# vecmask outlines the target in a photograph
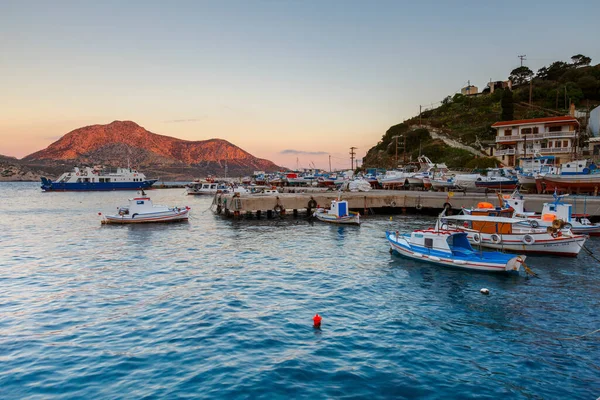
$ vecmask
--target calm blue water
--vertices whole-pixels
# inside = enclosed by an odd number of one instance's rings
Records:
[[[182,188],[150,191],[155,204],[191,205],[193,214],[188,224],[101,227],[97,211],[110,212],[134,193],[41,193],[36,183],[3,183],[0,192],[0,399],[226,398],[461,398],[594,399],[600,396],[600,334],[564,341],[600,328],[600,267],[585,253],[574,259],[530,257],[527,262],[540,276],[540,280],[438,268],[389,255],[384,233],[387,228],[408,230],[429,225],[431,218],[414,216],[368,217],[361,228],[331,226],[288,217],[284,220],[234,221],[219,218],[206,211],[212,199],[184,196]],[[324,317],[321,331],[312,329],[312,316],[317,312]],[[600,241],[591,240],[588,246],[600,255]],[[489,297],[478,293],[483,286],[492,290]]]

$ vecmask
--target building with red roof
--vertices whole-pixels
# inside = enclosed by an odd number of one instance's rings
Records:
[[[573,158],[576,147],[577,133],[579,126],[578,120],[571,116],[539,118],[496,122],[491,127],[497,130],[496,139],[496,149],[491,149],[491,154],[507,166],[515,166],[518,159],[524,157],[530,157],[537,154],[544,156],[555,156],[556,164],[569,161]]]

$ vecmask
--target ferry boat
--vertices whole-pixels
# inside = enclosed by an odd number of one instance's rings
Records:
[[[155,179],[147,179],[144,174],[134,169],[128,168],[122,168],[110,169],[97,166],[93,167],[75,167],[73,171],[63,173],[55,182],[45,177],[41,177],[41,187],[43,191],[102,191],[125,190],[138,190],[150,188],[157,180]]]
[[[529,270],[524,263],[526,256],[522,255],[511,255],[495,251],[476,251],[470,244],[466,233],[455,230],[439,229],[439,224],[436,224],[436,228],[431,228],[424,230],[416,230],[411,233],[386,232],[387,239],[391,247],[390,252],[394,251],[405,257],[444,266],[473,270],[495,272],[518,272],[522,266]]]
[[[349,211],[347,200],[332,200],[331,207],[328,211],[320,207],[313,215],[319,220],[325,222],[339,224],[347,224],[360,225],[360,213]]]
[[[190,208],[186,206],[184,207],[170,207],[159,205],[154,205],[149,197],[148,198],[142,190],[142,197],[133,198],[128,200],[128,205],[119,207],[117,215],[105,215],[99,213],[102,217],[101,224],[134,224],[160,222],[171,222],[184,221],[188,219]]]

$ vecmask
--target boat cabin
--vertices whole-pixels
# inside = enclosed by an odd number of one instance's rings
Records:
[[[522,223],[524,219],[509,218],[500,216],[474,215],[456,215],[458,216],[444,217],[442,220],[442,227],[446,222],[449,228],[472,230],[482,233],[491,234],[513,234],[513,224]]]
[[[474,251],[468,240],[467,234],[463,232],[452,232],[441,230],[428,229],[430,230],[419,230],[413,231],[410,235],[410,242],[412,246],[418,246],[428,250],[430,254],[432,250],[451,253],[451,255],[465,257]]]
[[[337,217],[343,217],[349,215],[348,201],[344,200],[333,200],[331,204],[331,208],[329,212],[330,216],[332,214],[336,216]]]
[[[542,212],[542,216],[547,216],[551,215],[555,216],[551,219],[560,219],[566,222],[571,222],[572,210],[572,205],[570,204],[558,202],[554,202],[552,203],[544,203]]]

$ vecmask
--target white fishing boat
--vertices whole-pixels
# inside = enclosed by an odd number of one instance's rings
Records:
[[[330,209],[327,210],[322,208],[317,209],[313,215],[319,220],[325,222],[339,224],[347,224],[360,225],[360,213],[350,211],[348,207],[348,202],[345,200],[332,200]]]
[[[547,202],[543,204],[543,208],[541,214],[524,211],[524,206],[525,200],[517,191],[509,197],[503,197],[505,204],[510,206],[515,209],[514,217],[526,217],[528,220],[520,225],[528,224],[533,226],[547,228],[552,227],[556,228],[563,225],[574,233],[579,234],[586,234],[592,236],[600,236],[600,224],[593,224],[589,219],[589,214],[574,214],[572,211],[572,205],[561,200],[569,195],[559,196],[555,191],[554,196],[555,202]]]
[[[476,182],[484,178],[481,174],[456,174],[454,179],[455,184],[461,188],[468,190],[476,189]]]
[[[118,211],[116,215],[108,215],[98,214],[102,217],[101,224],[134,224],[160,222],[169,222],[184,221],[188,219],[190,208],[186,206],[182,207],[169,207],[161,205],[154,205],[149,197],[142,193],[142,197],[133,198],[128,200],[128,206],[117,207]]]
[[[231,187],[224,183],[220,183],[209,180],[196,180],[186,185],[186,193],[189,195],[214,195],[217,193],[228,193],[231,191]]]
[[[438,265],[463,269],[494,272],[518,272],[522,266],[529,270],[524,263],[526,256],[522,255],[511,255],[495,251],[487,251],[475,250],[470,244],[466,233],[455,230],[440,229],[438,223],[435,228],[423,230],[416,230],[411,233],[387,232],[385,233],[392,250],[405,257]]]
[[[576,257],[581,250],[588,236],[575,234],[569,229],[564,227],[560,228],[534,228],[531,224],[527,227],[522,224],[527,219],[519,218],[494,217],[479,215],[444,216],[442,228],[459,230],[466,233],[469,240],[472,244],[500,250],[515,251],[520,253],[541,254]]]

